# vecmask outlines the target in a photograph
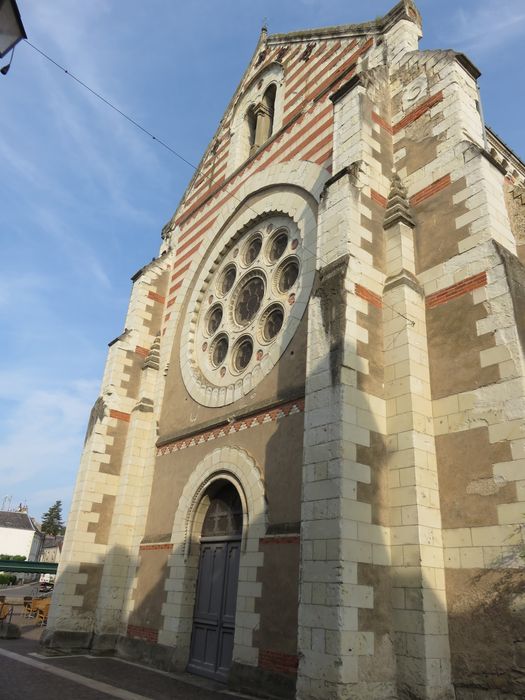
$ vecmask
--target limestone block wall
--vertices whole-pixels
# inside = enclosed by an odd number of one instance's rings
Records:
[[[452,679],[461,698],[461,687],[497,688],[520,695],[523,681],[523,661],[518,650],[523,631],[519,610],[520,591],[523,506],[517,483],[496,474],[503,463],[517,476],[521,457],[517,445],[523,436],[523,351],[519,335],[523,298],[513,280],[523,275],[515,255],[517,248],[504,199],[505,169],[487,152],[485,132],[476,100],[480,99],[475,86],[476,71],[460,57],[440,52],[409,55],[394,78],[394,102],[402,105],[412,85],[421,89],[410,118],[394,112],[392,128],[396,168],[407,185],[415,222],[416,272],[425,294],[428,353],[443,539]],[[468,646],[465,629],[477,629],[475,645]],[[416,79],[415,68],[424,72]],[[396,99],[397,83],[401,88]]]
[[[350,682],[355,697],[385,697],[407,687],[418,693],[450,693],[450,671],[444,595],[443,555],[427,359],[423,361],[426,339],[423,292],[394,285],[391,291],[383,288],[388,275],[414,270],[414,247],[400,239],[385,249],[383,222],[393,165],[388,73],[378,67],[350,82],[334,95],[334,174],[323,195],[318,242],[319,290],[310,307],[310,332],[305,425],[316,425],[306,436],[302,528],[303,571],[299,620],[302,658],[298,680],[298,698],[315,698],[328,691],[331,697],[343,697]],[[322,622],[338,610],[339,621],[325,633]]]
[[[297,685],[297,698],[343,697],[349,686],[357,697],[362,693],[375,693],[378,698],[395,692],[395,668],[390,647],[384,648],[384,625],[379,621],[385,598],[385,582],[376,569],[389,562],[389,534],[381,510],[381,490],[384,484],[384,451],[386,420],[382,370],[381,303],[383,247],[374,215],[382,210],[379,188],[387,192],[387,182],[381,168],[392,154],[374,135],[374,126],[365,119],[370,102],[365,86],[353,83],[334,99],[335,137],[334,162],[339,169],[323,191],[318,233],[318,288],[310,303],[303,481],[302,546],[302,571],[299,616],[299,644],[301,655]],[[383,162],[373,154],[383,153]]]
[[[437,452],[440,478],[453,676],[458,682],[490,688],[500,687],[519,696],[523,689],[523,660],[520,649],[524,628],[520,611],[523,579],[523,516],[525,505],[520,485],[523,474],[524,401],[523,348],[518,335],[519,323],[511,289],[512,282],[505,261],[508,254],[495,243],[486,243],[459,256],[454,266],[461,281],[427,297],[430,354],[441,356],[434,364],[432,383],[436,397],[433,402]],[[466,627],[476,631],[475,645],[465,645]],[[442,379],[444,370],[450,372],[450,365],[455,366],[454,383]],[[465,279],[465,269],[472,273],[477,269],[484,270]],[[443,325],[446,313],[446,331]]]
[[[513,481],[494,480],[495,465],[508,464],[517,479],[523,423],[523,364],[519,328],[523,298],[517,278],[516,243],[505,204],[503,170],[486,149],[486,131],[481,119],[475,67],[454,52],[401,52],[387,82],[377,67],[347,82],[334,95],[334,176],[326,185],[321,212],[318,255],[319,289],[311,304],[306,424],[314,427],[305,444],[303,527],[303,577],[299,622],[302,657],[297,697],[312,698],[328,688],[336,698],[350,682],[357,697],[386,692],[390,682],[401,693],[410,688],[420,697],[452,696],[451,682],[494,687],[495,673],[504,655],[509,674],[505,689],[515,692],[522,678],[517,571],[494,577],[493,569],[520,567],[522,503]],[[488,645],[472,654],[463,650],[458,618],[489,605],[488,586],[476,579],[476,567],[488,569],[487,580],[500,581],[499,609],[506,607],[510,632],[501,635],[495,661],[487,662]],[[385,233],[383,250],[381,210],[388,206],[388,184],[393,166],[408,190],[406,205],[411,209],[413,235]],[[376,471],[385,459],[390,466],[387,488],[364,471],[357,480],[351,508],[344,512],[343,499],[322,482],[328,468],[336,479],[349,474],[353,459],[363,465],[366,451],[372,454]],[[504,396],[505,408],[496,408],[490,422],[505,414],[505,429],[467,419],[461,426],[436,423],[436,413],[452,405],[460,416],[471,400],[462,396],[464,390],[481,392],[486,410]],[[352,320],[347,307],[356,305],[350,290],[382,311],[384,391],[373,382],[374,358],[366,307]],[[359,546],[344,550],[346,519],[357,520],[367,499],[375,534],[358,524]],[[356,645],[357,662],[341,643],[353,609],[369,645]],[[345,351],[338,353],[337,332],[323,315],[338,316],[334,308],[346,309]],[[345,611],[329,645],[320,620],[329,617],[332,605]],[[458,595],[459,576],[448,569],[468,567],[469,596],[476,600],[469,613],[468,595]],[[344,392],[345,379],[366,393],[343,404],[337,391]],[[368,604],[356,594],[342,595],[357,581],[368,584]],[[345,414],[358,416],[347,447],[343,438]],[[450,528],[452,512],[457,522],[477,522],[475,547],[472,529]],[[368,422],[356,408],[362,399],[373,407]],[[341,386],[334,384],[336,361],[342,361]],[[330,529],[336,514],[341,518],[340,536]],[[370,565],[376,563],[388,565],[386,578]],[[340,274],[340,283],[328,292],[322,288]],[[490,617],[478,625],[489,636]],[[386,647],[379,646],[381,618]],[[464,459],[479,478],[471,479]],[[474,664],[475,653],[486,659]]]
[[[46,633],[49,643],[85,646],[90,644],[92,632],[98,631],[97,608],[105,563],[117,556],[118,566],[112,583],[120,598],[126,586],[129,560],[129,538],[111,538],[112,529],[137,516],[132,503],[124,503],[120,497],[123,474],[128,479],[133,473],[135,489],[140,491],[144,485],[141,481],[144,451],[151,448],[152,436],[142,433],[133,413],[137,406],[150,406],[151,380],[144,380],[143,366],[147,361],[159,327],[164,296],[166,261],[160,258],[144,269],[135,281],[123,333],[110,346],[100,394],[92,410],[71,509],[68,532],[64,544],[56,589],[57,597]],[[136,443],[137,428],[142,445]],[[128,522],[126,526],[129,532],[134,526]],[[133,445],[129,442],[130,425]]]
[[[513,234],[516,240],[518,257],[523,264],[525,261],[525,186],[518,182],[513,178],[508,177],[507,184],[505,188],[505,195],[510,222]]]

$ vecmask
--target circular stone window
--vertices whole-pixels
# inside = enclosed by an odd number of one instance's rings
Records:
[[[283,326],[284,318],[284,310],[282,306],[278,304],[274,304],[268,308],[266,312],[263,314],[261,324],[261,333],[263,342],[267,343],[272,341],[278,334]]]
[[[273,236],[270,242],[269,250],[268,255],[270,262],[276,262],[281,258],[285,251],[288,245],[288,234],[287,230],[283,230],[281,229]]]
[[[229,265],[223,272],[220,277],[218,285],[218,293],[224,296],[231,290],[235,282],[236,276],[236,269],[234,265]]]
[[[277,271],[276,278],[277,284],[277,288],[280,293],[285,293],[291,291],[297,280],[299,273],[299,264],[297,258],[292,258],[285,261],[281,267]]]
[[[219,406],[231,403],[249,392],[273,367],[290,341],[304,312],[314,277],[314,255],[303,244],[303,230],[292,218],[279,214],[268,214],[265,218],[236,230],[226,231],[209,253],[209,260],[201,268],[189,302],[189,309],[182,332],[181,367],[185,385],[192,396],[203,405]]]
[[[240,339],[233,350],[233,365],[236,372],[241,372],[247,368],[253,355],[253,342],[252,338],[248,336]]]
[[[244,264],[247,266],[251,265],[257,258],[259,254],[262,247],[262,236],[258,233],[249,240],[246,248],[244,252]]]
[[[218,329],[222,321],[223,314],[223,310],[221,305],[217,303],[210,311],[207,317],[207,321],[206,325],[208,334],[213,335]]]

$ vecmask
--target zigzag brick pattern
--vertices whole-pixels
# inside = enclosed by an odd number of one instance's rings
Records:
[[[233,421],[229,424],[220,426],[173,442],[158,448],[157,455],[161,456],[220,438],[244,430],[256,427],[264,423],[273,422],[294,414],[304,412],[304,399],[299,399],[294,401],[288,402],[242,419]]]

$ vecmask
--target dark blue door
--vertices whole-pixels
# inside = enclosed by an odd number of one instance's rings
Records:
[[[221,681],[226,681],[231,667],[235,626],[235,614],[240,552],[240,539],[232,539],[225,541],[202,541],[201,546],[193,624],[193,630],[188,671]]]

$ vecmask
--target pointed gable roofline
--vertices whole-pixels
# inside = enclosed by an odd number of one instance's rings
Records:
[[[297,43],[319,39],[325,40],[350,37],[358,37],[383,34],[401,20],[407,20],[415,23],[421,29],[422,23],[420,14],[413,0],[403,0],[393,7],[387,14],[373,21],[362,23],[330,26],[314,29],[302,30],[286,33],[269,35],[267,41],[269,47],[282,43]]]
[[[176,218],[179,210],[184,203],[188,195],[191,191],[194,183],[199,175],[219,136],[226,118],[235,105],[238,96],[245,88],[244,84],[263,46],[265,46],[267,39],[267,29],[263,25],[257,43],[252,56],[239,82],[238,86],[226,108],[215,132],[201,159],[196,167],[192,176],[181,198],[176,210],[164,228],[169,227]]]
[[[302,30],[286,33],[268,35],[266,27],[263,26],[253,53],[233,95],[228,104],[218,125],[183,194],[175,211],[163,228],[163,232],[169,232],[175,228],[175,223],[188,199],[197,180],[205,169],[206,162],[219,138],[229,115],[233,112],[238,101],[258,73],[267,69],[268,64],[263,61],[258,71],[252,75],[253,69],[258,67],[258,57],[266,47],[274,47],[280,44],[290,45],[317,39],[325,41],[335,38],[378,36],[386,32],[399,22],[405,20],[413,22],[421,29],[422,23],[421,16],[414,0],[400,0],[387,14],[370,22],[322,27],[317,29]],[[236,173],[234,171],[228,179]]]

